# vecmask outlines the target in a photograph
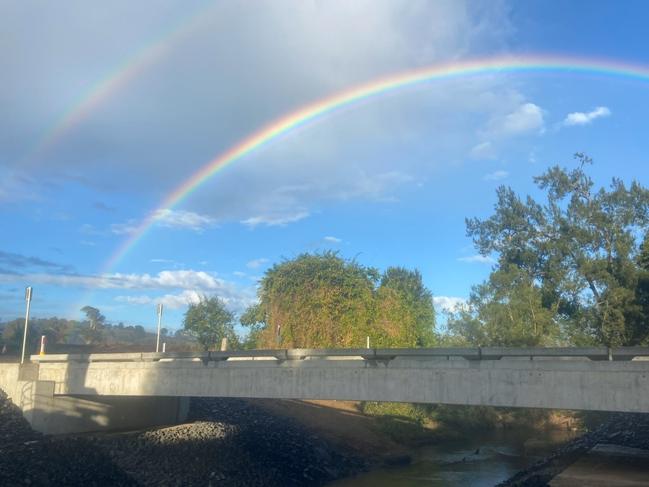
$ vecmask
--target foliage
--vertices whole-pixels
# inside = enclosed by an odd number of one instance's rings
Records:
[[[35,353],[38,349],[40,337],[44,334],[47,338],[47,349],[64,351],[76,347],[84,346],[88,350],[119,350],[128,347],[135,347],[141,350],[153,350],[155,346],[155,334],[147,332],[141,325],[126,325],[120,322],[114,325],[104,321],[100,332],[100,339],[89,345],[86,339],[90,324],[86,321],[69,320],[53,317],[51,318],[32,318],[29,323],[28,346],[30,353]],[[19,318],[8,322],[0,323],[0,349],[6,344],[8,353],[14,354],[19,352],[22,345],[24,318]],[[195,348],[195,340],[181,333],[176,336],[165,336],[164,340],[168,343],[168,350],[189,350]]]
[[[419,346],[431,344],[434,336],[434,309],[430,292],[424,287],[419,273],[400,268],[390,268],[382,275],[375,269],[363,266],[352,260],[345,260],[332,251],[319,254],[303,254],[275,265],[267,271],[261,281],[259,292],[259,304],[248,309],[241,319],[241,324],[252,328],[248,340],[260,347],[364,347],[367,335],[374,346]]]
[[[485,220],[467,219],[467,232],[482,255],[496,255],[498,259],[488,280],[474,289],[467,305],[449,318],[449,330],[477,345],[500,345],[603,344],[614,346],[645,343],[649,337],[649,283],[647,246],[639,247],[638,236],[646,232],[649,221],[649,191],[634,181],[627,187],[621,180],[614,178],[609,189],[596,189],[585,168],[593,162],[584,154],[576,154],[578,168],[571,170],[554,166],[534,179],[539,189],[545,193],[546,201],[540,204],[530,196],[521,199],[510,187],[498,187],[494,214]]]
[[[451,332],[462,337],[470,344],[481,346],[487,345],[516,347],[521,346],[541,346],[555,344],[559,330],[552,311],[542,306],[542,292],[529,275],[514,265],[508,265],[491,273],[487,282],[474,287],[468,306],[461,307],[447,324]]]
[[[105,317],[101,313],[99,309],[91,306],[85,306],[80,310],[86,314],[87,326],[81,331],[80,336],[82,337],[86,344],[94,344],[101,343],[103,336],[102,332],[105,322]]]
[[[408,403],[386,402],[367,401],[359,403],[361,412],[369,416],[388,416],[414,422],[421,426],[427,418],[427,412],[424,406]]]
[[[242,349],[256,349],[262,338],[262,334],[266,325],[266,319],[262,307],[258,304],[253,304],[240,316],[240,322],[244,327],[248,327],[249,331],[242,344]]]
[[[216,296],[208,297],[203,297],[198,303],[190,305],[185,315],[183,325],[186,332],[195,337],[198,342],[203,348],[206,351],[220,344],[222,338],[227,338],[230,347],[235,348],[238,344],[238,338],[234,331],[234,316],[227,308],[224,301]]]
[[[101,313],[99,309],[91,306],[84,306],[80,311],[84,312],[91,328],[96,329],[100,328],[104,325],[105,321],[105,316]]]
[[[434,344],[435,313],[433,303],[432,294],[423,284],[421,275],[418,270],[412,271],[399,267],[391,267],[386,270],[381,279],[381,284],[377,291],[377,308],[376,325],[374,331],[375,338],[374,342],[376,347],[392,346],[403,347],[415,347],[430,346]]]

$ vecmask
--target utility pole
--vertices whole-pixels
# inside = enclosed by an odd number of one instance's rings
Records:
[[[160,342],[161,326],[161,320],[163,308],[162,302],[157,305],[157,317],[158,315],[157,329],[156,351],[157,354],[159,351]]]
[[[22,347],[21,360],[21,364],[24,364],[27,338],[28,334],[28,326],[29,320],[30,308],[32,297],[32,287],[28,286],[25,290],[26,308],[25,322],[24,329],[24,333]]]

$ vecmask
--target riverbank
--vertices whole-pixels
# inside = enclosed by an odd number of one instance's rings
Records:
[[[451,479],[472,478],[478,475],[496,480],[483,484],[491,486],[519,470],[504,486],[546,486],[551,479],[595,445],[601,443],[649,449],[649,415],[614,415],[603,425],[561,447],[541,461],[535,462],[554,448],[539,436],[517,437],[517,428],[499,428],[496,433],[481,437],[480,432],[460,431],[444,426],[429,424],[423,427],[403,418],[372,417],[359,412],[359,403],[340,401],[245,400],[193,398],[187,424],[134,432],[47,437],[33,431],[16,408],[0,393],[0,475],[3,485],[52,486],[56,485],[179,486],[280,486],[325,485],[335,480],[348,478],[339,485],[393,485],[401,469],[410,476],[445,478],[452,480],[430,485],[458,485]],[[540,423],[566,426],[568,415],[558,414]],[[373,473],[356,478],[356,474],[369,470]],[[393,434],[399,429],[398,440]]]
[[[3,485],[55,486],[60,485],[115,486],[199,486],[214,485],[234,487],[253,486],[285,486],[322,485],[335,479],[348,476],[367,468],[367,464],[363,459],[347,452],[343,453],[290,418],[271,414],[249,402],[233,399],[193,399],[188,424],[127,433],[72,435],[65,437],[48,437],[32,431],[18,410],[1,393],[0,398],[0,477]]]
[[[613,445],[645,450],[649,450],[649,414],[623,414],[619,413],[611,415],[604,423],[563,446],[550,455],[526,469],[518,473],[507,481],[501,483],[497,487],[539,487],[546,486],[559,474],[598,444]]]

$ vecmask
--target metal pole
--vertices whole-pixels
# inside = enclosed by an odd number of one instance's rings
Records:
[[[32,296],[32,287],[28,286],[25,290],[26,308],[25,322],[24,329],[24,333],[22,347],[21,360],[21,364],[24,364],[27,338],[28,334],[28,325],[29,321],[30,307]]]
[[[160,302],[157,306],[157,317],[158,315],[157,330],[156,351],[156,353],[159,352],[160,341],[161,327],[161,319],[163,308],[163,306]]]

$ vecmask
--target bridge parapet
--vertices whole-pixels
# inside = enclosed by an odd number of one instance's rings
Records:
[[[517,348],[493,347],[478,347],[476,348],[417,348],[407,349],[403,348],[309,349],[275,349],[253,350],[211,351],[206,352],[122,353],[69,354],[35,355],[31,356],[31,361],[37,363],[66,362],[135,362],[184,360],[199,361],[206,363],[233,360],[275,360],[279,361],[294,360],[321,359],[377,360],[384,361],[398,358],[419,359],[462,359],[469,360],[536,359],[578,359],[596,361],[616,361],[649,360],[649,347],[622,347],[618,348],[596,347],[539,347]]]

